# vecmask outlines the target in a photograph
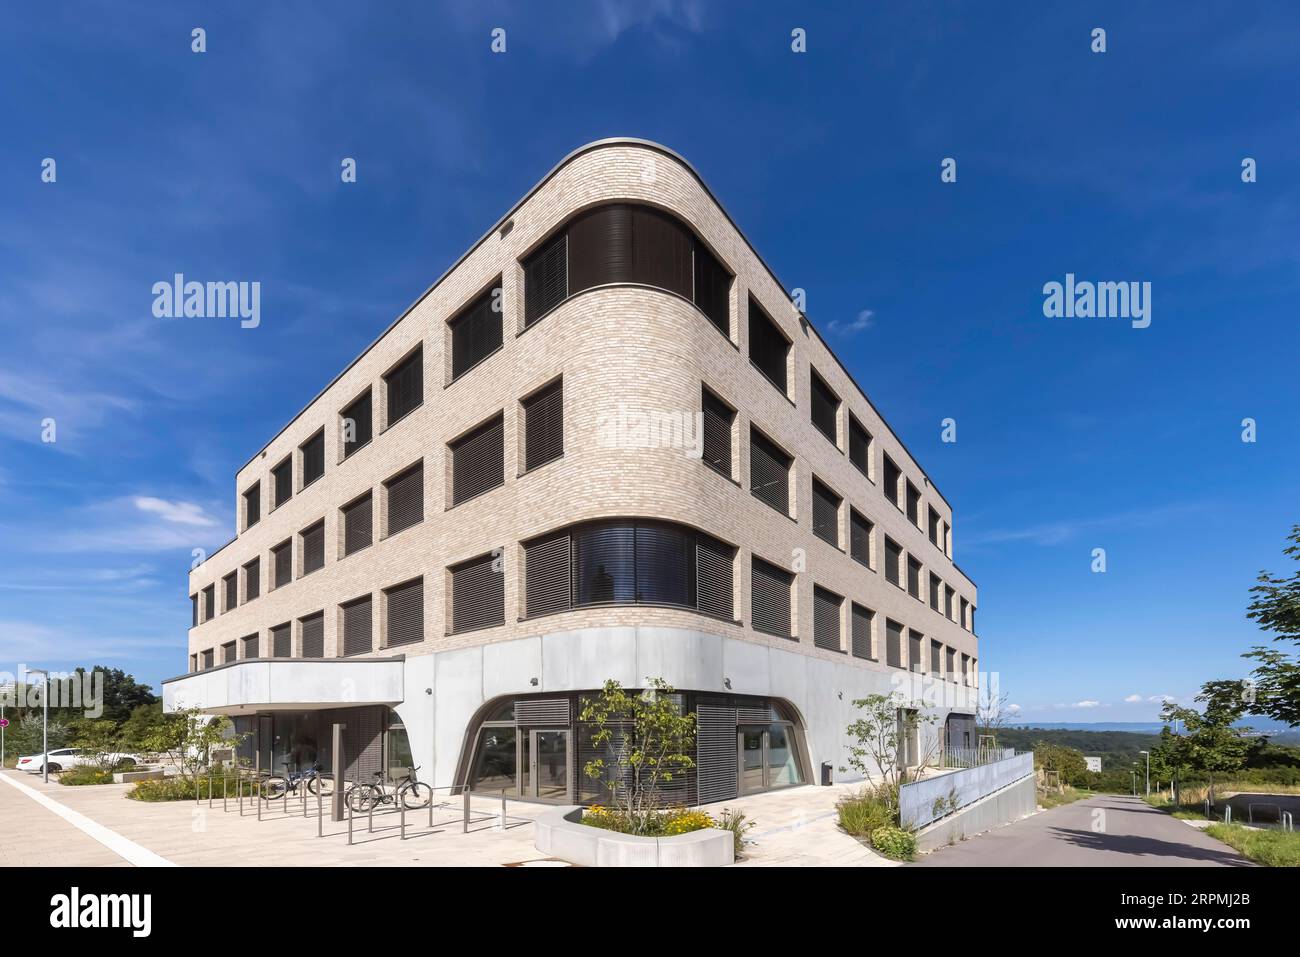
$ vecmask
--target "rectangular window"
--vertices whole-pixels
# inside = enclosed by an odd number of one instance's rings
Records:
[[[372,508],[373,497],[371,491],[342,509],[343,535],[343,553],[345,557],[369,546],[372,542],[373,529]]]
[[[839,531],[839,510],[841,502],[840,497],[814,477],[812,484],[813,506],[813,530],[815,535],[837,548],[840,548]]]
[[[929,593],[928,595],[930,607],[937,612],[940,611],[940,603],[942,591],[942,584],[940,579],[935,574],[930,574],[929,579]]]
[[[861,473],[869,478],[871,473],[870,463],[871,435],[851,413],[849,419],[849,458],[853,465],[858,468]]]
[[[190,596],[192,604],[192,623],[191,627],[195,627],[199,624],[200,608],[200,598],[198,592]]]
[[[372,390],[367,389],[363,395],[342,411],[341,417],[343,455],[345,459],[370,442],[373,434]]]
[[[694,246],[694,302],[724,336],[730,338],[729,319],[729,304],[732,276],[702,243],[695,241]]]
[[[869,660],[875,660],[873,645],[873,633],[875,612],[854,602],[851,606],[851,648],[853,656]]]
[[[901,561],[902,553],[901,546],[886,535],[885,540],[885,577],[888,582],[902,588],[901,571]]]
[[[386,536],[391,536],[423,521],[423,463],[420,462],[385,483],[387,503],[386,526]]]
[[[452,458],[452,506],[456,505],[501,486],[504,482],[504,437],[503,414],[498,414],[490,420],[449,445]]]
[[[961,684],[968,686],[971,684],[970,668],[971,660],[967,654],[961,654]]]
[[[260,636],[257,634],[252,634],[241,639],[241,647],[242,658],[247,659],[257,659],[260,655]]]
[[[530,326],[545,314],[565,300],[568,293],[567,232],[561,231],[545,243],[524,262],[525,327]]]
[[[950,587],[945,585],[944,590],[944,616],[951,620],[953,619],[953,600],[955,596],[955,591]]]
[[[292,658],[292,626],[290,622],[270,628],[270,634],[272,657],[277,658]]]
[[[571,607],[571,537],[566,533],[529,543],[525,547],[525,586],[526,590],[525,615],[530,618],[566,610]]]
[[[273,496],[273,508],[278,508],[290,499],[293,493],[293,457],[288,456],[272,470]]]
[[[901,471],[891,458],[886,453],[883,457],[883,490],[886,498],[897,507],[899,502],[899,486],[901,478]]]
[[[231,573],[223,578],[223,589],[224,611],[229,611],[237,607],[238,603],[238,571]]]
[[[387,398],[387,419],[386,426],[390,427],[406,415],[420,406],[423,402],[422,345],[384,376]]]
[[[813,369],[810,369],[811,395],[811,419],[813,426],[834,444],[838,445],[837,421],[840,402],[839,398]]]
[[[930,668],[931,676],[937,679],[942,678],[943,666],[943,646],[941,642],[931,640],[930,647]]]
[[[946,660],[945,679],[954,682],[958,679],[955,672],[955,649],[950,647],[946,649]]]
[[[373,652],[372,631],[373,627],[372,614],[372,601],[370,595],[342,605],[343,656],[367,654]]]
[[[557,379],[534,393],[522,401],[524,437],[524,471],[528,472],[561,457],[564,452],[563,405],[563,379]]]
[[[920,516],[920,492],[909,480],[906,484],[906,513],[910,521],[919,528],[921,527]]]
[[[504,624],[504,576],[499,553],[489,553],[451,568],[451,632],[456,633],[495,626]]]
[[[752,494],[784,515],[789,515],[789,475],[792,459],[762,434],[751,428],[750,469],[750,484]]]
[[[202,666],[203,670],[214,668],[214,649],[208,649],[202,652]]]
[[[925,668],[922,657],[924,636],[917,631],[909,629],[909,670],[918,673],[924,672]]]
[[[886,664],[892,667],[902,668],[902,633],[903,625],[887,618],[886,623]]]
[[[494,352],[501,348],[503,341],[503,316],[501,304],[500,276],[491,287],[449,321],[452,358],[452,378],[453,382]]]
[[[322,519],[301,533],[302,574],[306,575],[323,567],[325,563],[325,525]]]
[[[416,580],[390,588],[385,591],[387,615],[387,628],[386,647],[392,647],[416,643],[423,640],[423,579]]]
[[[792,638],[792,587],[795,575],[753,556],[751,569],[752,625],[754,630],[779,637]]]
[[[324,658],[324,612],[318,612],[312,615],[300,619],[301,649],[303,658]]]
[[[198,658],[197,654],[191,654],[189,657],[189,671],[192,673],[198,670]]]
[[[287,540],[272,549],[273,588],[283,587],[292,581],[292,540]]]
[[[735,411],[706,387],[702,391],[702,456],[704,463],[728,479],[732,478],[732,436],[736,415]]]
[[[871,557],[871,540],[874,529],[873,524],[855,509],[850,509],[850,554],[856,561],[869,568],[873,568]]]
[[[814,644],[819,648],[843,653],[844,650],[841,643],[840,624],[843,597],[820,586],[814,586],[813,604],[814,618]]]
[[[227,664],[236,661],[236,641],[230,641],[221,645],[221,664]]]
[[[914,598],[921,600],[921,572],[922,568],[921,563],[909,555],[907,563],[907,592]]]
[[[791,345],[776,324],[751,296],[748,304],[749,354],[751,361],[783,394],[787,394],[787,361]]]
[[[325,437],[323,429],[300,447],[302,458],[302,487],[305,488],[323,476],[325,469]]]
[[[735,550],[732,546],[705,535],[698,535],[695,552],[697,607],[703,613],[728,621],[735,621],[734,586],[734,566]]]
[[[260,558],[255,558],[244,566],[244,601],[248,602],[260,596]]]
[[[260,520],[261,490],[259,481],[243,493],[244,507],[244,529],[246,530],[257,524]]]
[[[942,545],[940,540],[941,530],[941,522],[939,514],[933,507],[928,507],[928,517],[927,528],[929,539],[934,545],[942,550]]]
[[[944,523],[942,529],[941,544],[940,546],[946,555],[951,556],[950,540],[951,528],[947,523]]]
[[[209,585],[203,589],[203,620],[208,621],[215,617],[216,613],[215,585]]]
[[[969,612],[969,630],[973,633],[975,633],[975,617],[976,607],[971,604]]]
[[[958,623],[963,629],[967,628],[967,618],[968,602],[964,597],[960,599],[960,617]]]

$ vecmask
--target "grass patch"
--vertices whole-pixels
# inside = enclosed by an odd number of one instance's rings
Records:
[[[889,794],[881,789],[866,788],[841,798],[836,805],[839,827],[847,833],[867,843],[881,854],[894,860],[909,861],[915,858],[916,844],[914,833],[900,827],[896,803],[888,800]]]
[[[1038,794],[1036,799],[1037,805],[1044,809],[1048,809],[1072,803],[1093,796],[1095,792],[1085,789],[1067,786],[1061,791],[1049,790]]]
[[[1216,823],[1206,828],[1205,833],[1231,846],[1244,856],[1257,863],[1272,867],[1300,867],[1300,833],[1275,830],[1254,830],[1235,824]]]
[[[113,783],[113,772],[88,765],[81,765],[60,773],[58,780],[61,785],[70,786],[81,786],[109,784]]]

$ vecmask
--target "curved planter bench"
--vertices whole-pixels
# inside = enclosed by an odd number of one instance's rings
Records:
[[[544,813],[535,822],[535,845],[540,852],[583,866],[642,867],[693,867],[724,866],[734,863],[734,838],[732,832],[716,828],[709,828],[680,835],[659,838],[624,834],[581,824],[582,807],[571,806]]]

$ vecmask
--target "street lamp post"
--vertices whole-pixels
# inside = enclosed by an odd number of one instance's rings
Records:
[[[1150,751],[1139,751],[1139,753],[1144,755],[1146,760],[1145,782],[1146,796],[1150,796]]]
[[[1132,781],[1132,795],[1136,797],[1136,770],[1131,769]]]
[[[48,741],[48,712],[50,687],[49,686],[49,672],[45,669],[30,669],[28,674],[40,674],[44,677],[42,700],[43,707],[42,728],[42,763],[43,783],[48,784],[48,766],[49,762]]]

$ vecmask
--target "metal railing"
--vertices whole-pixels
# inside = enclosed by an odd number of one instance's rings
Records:
[[[969,748],[945,747],[940,754],[940,767],[947,769],[960,769],[977,767],[997,762],[1014,756],[1017,752],[1011,748]]]

